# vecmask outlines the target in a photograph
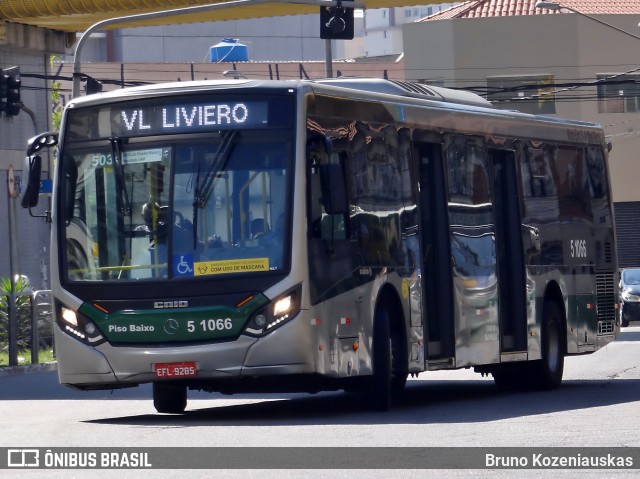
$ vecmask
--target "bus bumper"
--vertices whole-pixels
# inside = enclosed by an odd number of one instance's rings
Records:
[[[195,362],[197,367],[197,375],[188,380],[221,380],[276,375],[307,374],[316,372],[309,325],[304,311],[295,318],[260,339],[241,334],[235,341],[190,345],[186,344],[171,346],[112,346],[108,342],[95,347],[89,346],[66,334],[56,324],[55,333],[59,380],[61,384],[82,389],[107,389],[132,386],[157,380],[153,371],[154,363]]]

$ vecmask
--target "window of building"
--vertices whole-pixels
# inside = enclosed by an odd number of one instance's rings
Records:
[[[635,113],[640,112],[640,74],[597,74],[598,84],[597,90],[598,102],[598,109],[599,113]]]
[[[493,103],[494,107],[501,109],[514,110],[535,114],[556,114],[554,84],[554,75],[545,74],[543,75],[501,76],[487,77],[487,99]]]

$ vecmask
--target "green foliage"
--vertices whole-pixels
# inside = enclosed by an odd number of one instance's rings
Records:
[[[16,277],[15,288],[17,294],[23,291],[27,291],[31,289],[31,285],[29,279],[25,276],[21,275]],[[11,282],[10,278],[6,277],[0,277],[0,292],[9,293],[11,292]]]
[[[15,284],[16,302],[16,308],[18,319],[18,344],[24,347],[28,347],[31,333],[31,299],[28,293],[31,291],[31,285],[27,277],[23,276],[18,276]],[[6,277],[0,277],[0,351],[8,350],[9,330],[9,302],[11,290],[11,279]]]
[[[51,84],[51,98],[53,110],[52,115],[52,125],[55,132],[60,130],[62,115],[63,108],[60,100],[61,100],[60,90],[61,88],[61,82],[57,80],[53,80]],[[52,66],[56,58],[57,57],[52,56],[50,60]]]
[[[46,363],[53,362],[56,360],[53,348],[49,347],[40,349],[38,353],[38,363]],[[31,363],[31,354],[30,350],[20,350],[18,353],[18,363],[19,365]],[[0,367],[9,365],[9,357],[8,352],[4,351],[0,351]]]
[[[59,131],[61,123],[62,117],[62,113],[63,109],[60,103],[60,92],[61,82],[57,80],[53,81],[51,86],[52,90],[51,97],[52,95],[52,103],[54,107],[52,114],[52,125],[55,131]]]

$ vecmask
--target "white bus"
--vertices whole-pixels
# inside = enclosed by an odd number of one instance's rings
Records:
[[[319,81],[204,81],[146,86],[87,96],[68,103],[59,135],[47,132],[30,141],[27,155],[30,180],[22,201],[25,208],[36,205],[42,148],[58,144],[53,196],[51,264],[55,312],[55,341],[60,383],[83,390],[122,388],[152,382],[154,405],[160,413],[182,413],[186,407],[188,390],[233,392],[342,390],[360,394],[364,407],[385,411],[410,375],[437,369],[471,368],[493,376],[497,385],[554,388],[562,381],[564,356],[592,353],[616,338],[619,331],[616,246],[604,132],[597,125],[499,110],[474,94],[415,84],[369,79],[336,79]]]

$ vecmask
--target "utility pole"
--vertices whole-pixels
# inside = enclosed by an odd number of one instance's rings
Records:
[[[9,237],[10,263],[10,290],[8,298],[9,308],[8,306],[9,366],[14,366],[18,364],[17,358],[18,356],[17,338],[18,332],[18,320],[16,304],[17,295],[16,288],[16,279],[18,267],[18,260],[19,256],[17,250],[18,245],[16,215],[16,208],[15,199],[18,195],[15,180],[13,165],[10,165],[7,174],[8,196]]]

